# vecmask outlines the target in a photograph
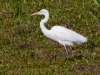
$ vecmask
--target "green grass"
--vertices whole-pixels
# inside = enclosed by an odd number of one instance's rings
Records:
[[[38,0],[21,0],[17,1],[13,0],[0,0],[0,75],[99,75],[100,73],[100,0],[52,0],[50,1],[46,0],[42,1]],[[66,27],[68,26],[68,20],[72,21],[71,22],[71,29],[87,37],[88,38],[88,42],[84,44],[80,45],[75,45],[74,47],[70,47],[71,51],[70,58],[70,60],[66,61],[64,61],[65,57],[58,57],[57,60],[53,60],[51,66],[49,62],[49,61],[53,54],[65,53],[64,49],[62,46],[55,42],[45,37],[41,31],[39,25],[40,20],[44,17],[42,16],[36,16],[32,17],[29,15],[40,10],[44,8],[50,10],[50,19],[46,25],[47,28],[49,29],[56,24]]]

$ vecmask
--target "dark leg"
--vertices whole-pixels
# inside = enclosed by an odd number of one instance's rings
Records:
[[[64,47],[66,51],[66,58],[68,61],[70,51],[69,51],[68,47],[67,49],[65,45]]]
[[[70,54],[70,49],[71,48],[67,47],[68,51],[68,54]]]
[[[56,54],[52,56],[50,60],[50,65],[52,61],[54,58],[56,61],[57,56],[66,56],[66,54]]]
[[[55,59],[56,60],[57,55],[53,55],[50,60],[50,64],[52,60]]]
[[[56,57],[59,56],[66,56],[66,60],[68,60],[70,52],[70,49],[68,47],[67,49],[65,45],[64,47],[66,52],[66,54],[59,54],[53,55],[51,59],[50,60],[50,65],[53,59],[57,60],[56,59]]]

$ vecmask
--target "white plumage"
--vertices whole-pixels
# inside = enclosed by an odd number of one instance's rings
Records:
[[[56,40],[54,41],[60,40],[62,43],[59,42],[60,44],[65,45],[65,44],[71,46],[75,45],[73,44],[75,43],[79,44],[83,43],[87,41],[87,40],[88,39],[83,36],[69,29],[59,26],[54,26],[54,28],[53,26],[51,30],[53,34],[54,37],[55,35]]]
[[[69,50],[65,47],[68,46],[72,46],[75,44],[73,43],[80,44],[86,42],[87,42],[87,38],[77,33],[76,32],[64,27],[60,26],[57,25],[52,27],[51,30],[49,30],[44,26],[44,22],[45,23],[48,21],[49,17],[49,12],[45,9],[40,10],[39,12],[32,14],[32,16],[35,15],[44,15],[45,17],[42,21],[41,19],[40,26],[42,31],[44,35],[53,40],[56,41],[62,45],[63,45],[66,51],[67,58],[68,60],[68,56]]]

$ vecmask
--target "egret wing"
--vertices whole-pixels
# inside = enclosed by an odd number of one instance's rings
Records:
[[[54,26],[52,29],[56,38],[63,41],[73,41],[71,42],[77,41],[77,38],[75,36],[79,35],[75,32],[69,29],[59,26]]]
[[[71,32],[67,31],[68,32],[64,31],[56,31],[55,36],[59,39],[63,41],[69,41],[73,42],[77,41],[77,37],[76,39],[75,37]]]

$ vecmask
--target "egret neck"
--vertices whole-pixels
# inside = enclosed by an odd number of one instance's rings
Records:
[[[42,21],[41,19],[40,26],[40,27],[42,31],[44,34],[45,35],[49,35],[47,34],[51,31],[47,29],[44,24],[48,21],[49,17],[49,13],[47,13],[44,15],[45,17]]]

